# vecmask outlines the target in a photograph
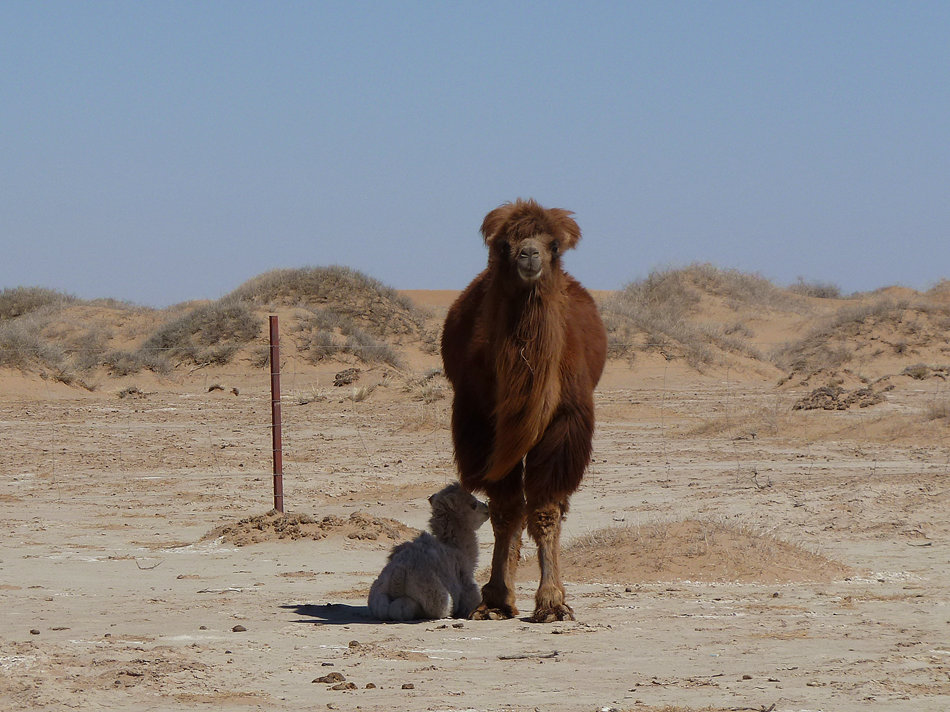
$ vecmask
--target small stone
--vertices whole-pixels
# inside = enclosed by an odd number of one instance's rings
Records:
[[[328,674],[317,678],[312,681],[315,683],[333,684],[338,683],[345,682],[345,678],[340,672],[332,672]]]
[[[33,635],[39,635],[41,631],[38,629],[34,628],[30,630],[30,634]]]
[[[355,649],[360,647],[360,642],[356,640],[352,640],[348,643],[348,647],[351,649]]]
[[[240,625],[236,625],[232,628],[232,632],[246,632],[247,630],[245,626],[238,624]]]
[[[204,625],[200,625],[199,628],[199,630],[207,630],[207,626]]]
[[[741,679],[744,680],[751,680],[752,678],[752,676],[748,674],[744,674]]]
[[[414,684],[412,683],[405,683],[402,685],[402,689],[406,689],[409,690],[414,689]]]
[[[376,685],[374,683],[370,682],[365,685],[365,689],[376,689]]]
[[[333,686],[329,689],[339,691],[356,689],[355,683],[349,682],[342,682]]]
[[[451,626],[454,628],[459,629],[464,628],[464,623],[460,622],[459,623],[455,623]]]

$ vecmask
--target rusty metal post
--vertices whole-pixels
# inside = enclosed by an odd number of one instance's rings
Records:
[[[278,319],[276,315],[269,316],[270,334],[271,393],[273,464],[274,509],[280,513],[284,513],[283,490],[282,447],[282,433],[281,414],[279,334]]]

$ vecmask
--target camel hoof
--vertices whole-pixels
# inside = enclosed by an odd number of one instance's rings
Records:
[[[469,617],[472,620],[505,620],[513,618],[518,615],[518,611],[514,606],[494,607],[490,607],[483,603],[476,608]]]
[[[566,604],[561,604],[550,608],[540,609],[536,609],[531,618],[531,622],[542,623],[547,623],[559,621],[575,621],[574,613],[572,608]]]

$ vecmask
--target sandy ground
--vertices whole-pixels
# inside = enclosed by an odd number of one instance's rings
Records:
[[[950,435],[945,424],[925,425],[920,412],[940,384],[897,389],[881,405],[844,411],[793,411],[791,405],[807,391],[725,373],[700,374],[674,364],[612,362],[596,396],[598,419],[594,461],[565,523],[566,587],[578,621],[538,625],[526,621],[434,621],[391,625],[370,619],[364,598],[395,540],[426,524],[426,496],[454,478],[448,424],[449,399],[435,387],[369,370],[359,383],[379,386],[363,401],[332,385],[333,370],[284,370],[285,509],[324,524],[318,536],[303,537],[260,525],[258,542],[240,546],[212,532],[271,509],[269,399],[266,373],[226,371],[136,382],[142,394],[118,398],[125,381],[90,392],[7,374],[0,383],[0,545],[0,705],[3,709],[430,710],[896,710],[950,710]],[[518,590],[523,616],[531,613],[536,568],[526,560]],[[480,530],[483,564],[490,558],[488,526]],[[416,372],[438,365],[437,356],[419,355]],[[404,528],[371,525],[392,519]]]

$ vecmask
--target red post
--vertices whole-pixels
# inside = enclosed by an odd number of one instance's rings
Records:
[[[280,392],[280,366],[278,318],[275,314],[269,317],[270,333],[271,394],[273,462],[274,509],[280,513],[284,513],[283,490],[282,451]]]

